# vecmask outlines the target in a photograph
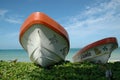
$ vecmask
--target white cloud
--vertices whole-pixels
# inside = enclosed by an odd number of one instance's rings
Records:
[[[16,16],[12,17],[5,18],[5,21],[10,22],[8,23],[20,24],[22,23],[22,19],[21,21],[20,17],[14,17]]]
[[[69,22],[65,25],[63,26],[66,26],[66,29],[68,32],[69,33],[71,42],[76,43],[76,41],[77,39],[82,42],[82,41],[86,42],[81,45],[88,44],[89,42],[96,41],[98,39],[100,39],[106,37],[114,36],[120,39],[119,34],[120,36],[120,30],[119,32],[120,28],[120,0],[110,0],[112,1],[101,3],[98,4],[100,5],[90,7],[90,6],[88,7],[87,5],[87,9],[83,11],[79,14],[75,16],[73,16],[66,22]],[[84,40],[87,39],[86,41]],[[72,41],[73,40],[75,41]],[[119,42],[120,44],[120,41]]]
[[[0,9],[0,16],[3,16],[9,11],[7,10]]]
[[[21,16],[17,16],[19,15],[14,14],[14,16],[10,14],[7,14],[11,12],[9,10],[1,9],[0,10],[0,20],[4,21],[15,24],[21,24],[22,22],[21,18],[23,17]]]

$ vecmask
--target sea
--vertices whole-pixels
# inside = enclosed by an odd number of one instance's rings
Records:
[[[3,49],[5,50],[0,50],[0,60],[9,61],[11,61],[17,59],[17,61],[22,62],[31,62],[29,58],[28,54],[25,50],[21,49]],[[111,58],[110,56],[109,61],[120,61],[120,47],[116,49],[111,53]],[[75,55],[80,49],[81,48],[71,48],[69,51],[68,55],[66,56],[66,60],[68,60],[72,62],[73,62],[72,58],[74,54]]]

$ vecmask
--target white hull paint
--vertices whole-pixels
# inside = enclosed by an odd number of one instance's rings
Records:
[[[31,60],[31,61],[35,62],[35,63],[40,65],[44,67],[55,64],[56,63],[60,61],[65,60],[65,58],[68,52],[69,48],[67,40],[60,35],[58,34],[54,31],[44,25],[40,24],[34,24],[36,25],[31,25],[33,26],[29,28],[24,34],[21,39],[21,43],[24,48],[28,53]]]
[[[88,61],[97,63],[101,62],[99,63],[104,63],[108,62],[109,57],[110,58],[112,51],[116,48],[117,48],[116,44],[108,43],[110,44],[106,44],[92,48],[86,51],[74,58],[73,57],[73,62],[81,62]]]

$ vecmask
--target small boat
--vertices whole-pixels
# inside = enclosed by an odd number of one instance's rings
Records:
[[[41,12],[35,12],[31,14],[25,21],[21,27],[20,32],[19,39],[20,43],[25,50],[26,50],[29,55],[30,60],[35,63],[43,67],[47,67],[48,66],[56,64],[54,63],[59,63],[60,61],[64,61],[66,56],[67,56],[69,49],[69,38],[68,34],[64,28],[59,24],[51,18],[45,14]]]
[[[74,63],[75,62],[81,62],[88,61],[98,63],[107,63],[107,62],[111,55],[111,52],[118,47],[117,39],[114,37],[108,37],[110,38],[105,38],[101,40],[95,42],[91,44],[90,44],[83,48],[79,51],[72,57]]]

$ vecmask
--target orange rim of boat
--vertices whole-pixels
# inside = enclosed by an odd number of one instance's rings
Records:
[[[90,49],[104,44],[113,43],[117,45],[118,47],[117,39],[114,37],[108,37],[110,38],[105,38],[101,40],[97,41],[86,46],[79,51],[78,50],[78,54],[77,52],[73,57],[74,59],[77,55],[78,56],[84,52]]]
[[[69,45],[69,37],[65,29],[59,24],[51,18],[44,14],[45,13],[39,12],[35,12],[31,14],[25,21],[21,27],[20,31],[19,40],[21,44],[21,39],[24,34],[32,25],[37,24],[42,24],[53,30],[57,33],[63,36],[67,41],[68,43],[68,47]]]

